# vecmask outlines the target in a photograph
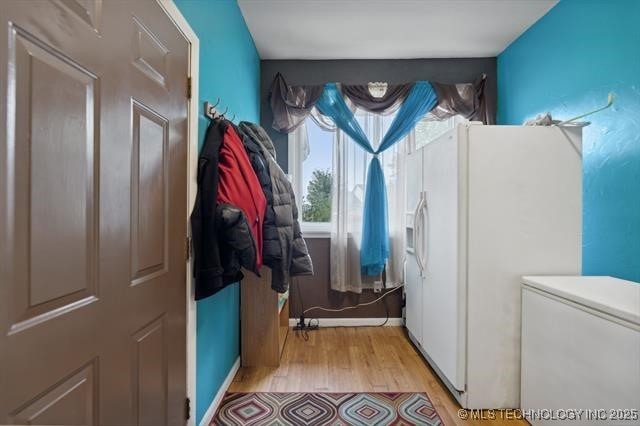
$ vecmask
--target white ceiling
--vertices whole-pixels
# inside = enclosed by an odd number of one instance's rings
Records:
[[[515,39],[556,4],[558,0],[237,0],[262,59],[378,59],[411,58],[492,57],[497,55]]]

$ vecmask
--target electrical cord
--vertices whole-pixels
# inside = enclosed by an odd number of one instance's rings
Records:
[[[306,341],[310,340],[309,339],[308,330],[301,328],[296,328],[295,331],[296,337],[298,337],[302,336],[302,338]]]
[[[349,327],[353,328],[364,327],[382,327],[386,325],[389,319],[389,309],[388,304],[386,299],[384,300],[384,304],[386,315],[385,319],[381,324],[375,325],[370,325],[372,326],[366,325],[355,326],[345,325],[341,326],[323,327],[324,328],[338,328]],[[311,327],[311,321],[316,320],[316,324],[312,327],[318,328],[319,326],[319,320],[317,319],[313,319],[309,320],[309,327]]]
[[[300,305],[302,311],[298,322],[294,328],[294,330],[296,337],[302,337],[305,341],[309,340],[308,330],[317,330],[320,326],[320,322],[318,318],[313,318],[309,319],[308,323],[305,323],[305,314],[310,311],[315,310],[319,310],[329,312],[341,312],[366,306],[372,305],[382,300],[384,301],[386,316],[385,320],[380,324],[373,327],[377,327],[385,326],[388,322],[389,318],[389,308],[386,300],[384,299],[390,294],[404,287],[404,283],[383,294],[379,297],[371,301],[357,304],[357,305],[340,308],[328,308],[320,306],[315,306],[305,309],[302,295],[299,284],[297,279],[293,279],[292,281],[296,288]],[[337,326],[333,327],[325,327],[328,328],[337,328]]]
[[[303,310],[303,314],[304,312],[304,305],[301,290],[300,292],[300,287],[298,283],[298,279],[296,278],[292,278],[292,282],[295,284],[297,291],[299,301],[300,305],[300,309]]]
[[[340,308],[335,309],[333,308],[327,308],[320,306],[315,306],[308,308],[302,312],[303,315],[312,310],[320,310],[328,312],[340,312],[352,309],[356,309],[360,307],[371,305],[383,299],[390,294],[404,287],[404,283],[400,285],[385,293],[383,295],[372,301],[358,304],[357,305]]]
[[[375,326],[377,327],[381,327],[386,325],[389,319],[389,309],[388,304],[386,299],[384,302],[384,304],[386,313],[386,317],[384,322],[382,324]]]
[[[303,310],[300,320],[296,329],[302,331],[303,338],[308,341],[308,330],[314,330],[320,328],[320,322],[318,318],[309,319],[308,325],[304,326],[304,314],[309,311],[316,309],[332,312],[339,312],[351,309],[355,309],[359,307],[371,305],[381,300],[385,299],[384,303],[386,315],[385,319],[381,324],[370,326],[342,326],[322,327],[325,328],[354,327],[381,327],[386,325],[389,320],[389,309],[387,301],[385,297],[390,294],[405,286],[402,284],[372,301],[338,309],[319,307],[321,306],[316,306]],[[300,327],[301,323],[303,327]]]
[[[306,341],[310,340],[309,339],[308,331],[311,329],[317,329],[319,324],[312,325],[311,322],[312,320],[309,321],[309,325],[306,325],[304,321],[305,320],[304,315],[304,304],[298,281],[298,280],[292,277],[292,283],[295,285],[297,292],[300,305],[300,308],[303,312],[300,317],[298,324],[294,328],[295,335],[299,338],[300,336]]]

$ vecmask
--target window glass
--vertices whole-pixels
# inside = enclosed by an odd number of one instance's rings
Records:
[[[434,121],[422,120],[416,125],[414,130],[415,138],[415,148],[418,149],[436,139],[450,129],[454,128],[454,117],[444,121]]]
[[[302,158],[301,172],[302,176],[301,183],[301,213],[303,222],[330,222],[331,215],[332,158],[334,133],[322,130],[312,119],[308,117],[306,124],[308,135],[309,152],[306,158]]]

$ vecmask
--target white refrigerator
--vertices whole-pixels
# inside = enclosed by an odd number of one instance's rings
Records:
[[[582,194],[581,130],[577,127],[486,126],[475,123],[463,123],[409,155],[407,163],[405,301],[405,322],[410,338],[464,408],[516,408],[520,406],[520,277],[524,275],[579,275],[581,271]]]

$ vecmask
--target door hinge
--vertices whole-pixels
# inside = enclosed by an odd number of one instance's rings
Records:
[[[188,261],[191,259],[192,253],[192,238],[189,236],[187,236],[185,242],[185,260]]]
[[[187,77],[187,89],[186,91],[188,100],[189,99],[191,99],[192,95],[192,79],[191,77]]]
[[[189,420],[190,418],[190,408],[191,410],[190,403],[190,398],[186,398],[185,401],[185,420]]]

